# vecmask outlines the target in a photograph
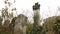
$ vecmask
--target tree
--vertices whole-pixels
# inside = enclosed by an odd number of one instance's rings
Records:
[[[2,18],[4,18],[4,20],[5,21],[4,24],[3,24],[4,26],[3,26],[3,32],[2,33],[5,33],[4,31],[4,29],[9,30],[10,29],[10,26],[13,27],[10,25],[10,21],[14,16],[13,16],[13,12],[9,13],[10,11],[16,11],[16,8],[15,7],[10,10],[10,9],[9,7],[11,7],[12,4],[15,3],[15,0],[14,1],[13,3],[9,2],[9,0],[4,0],[4,3],[5,3],[5,8],[2,8],[1,13],[2,13]],[[6,34],[8,34],[8,33],[10,34],[12,32],[8,31]],[[7,25],[10,25],[10,26]],[[7,20],[7,21],[6,21]],[[9,23],[8,22],[9,22]],[[10,33],[9,32],[10,32]]]
[[[15,0],[14,1],[13,3],[9,2],[9,0],[4,0],[5,6],[6,4],[5,8],[2,8],[1,13],[2,13],[2,17],[5,19],[11,19],[15,16],[13,16],[13,12],[9,13],[11,11],[16,11],[16,8],[15,7],[10,10],[9,6],[10,8],[12,4],[15,3]]]

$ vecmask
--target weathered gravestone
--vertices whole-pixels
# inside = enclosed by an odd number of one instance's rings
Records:
[[[20,14],[15,21],[14,32],[14,34],[26,34],[26,29],[27,21],[27,17],[21,14]]]
[[[39,12],[40,10],[40,4],[37,3],[39,2],[35,3],[36,4],[32,6],[34,7],[32,7],[34,12],[34,15],[33,20],[34,18],[33,30],[32,34],[40,34],[41,33],[40,30],[37,30],[41,28],[39,27],[40,25],[39,26],[40,22]]]

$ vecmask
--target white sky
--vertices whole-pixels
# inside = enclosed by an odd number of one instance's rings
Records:
[[[10,9],[14,7],[18,8],[17,9],[17,14],[18,14],[22,13],[28,16],[30,20],[31,19],[32,19],[33,12],[32,7],[34,4],[34,3],[39,2],[40,5],[41,3],[41,8],[40,6],[41,10],[40,8],[40,14],[41,18],[45,19],[45,18],[49,17],[54,16],[57,14],[58,15],[60,15],[59,12],[58,10],[57,12],[58,8],[56,7],[60,7],[60,0],[16,0],[16,3],[13,3],[11,7],[9,7]],[[5,5],[3,1],[4,0],[0,0],[0,9],[4,7],[5,7]],[[14,0],[9,0],[12,2],[14,2]],[[1,12],[0,14],[1,16]],[[49,10],[50,10],[50,11],[49,12]],[[23,11],[24,11],[25,12],[23,12]],[[26,14],[26,12],[27,12],[27,13]]]

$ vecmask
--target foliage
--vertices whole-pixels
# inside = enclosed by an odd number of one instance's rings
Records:
[[[4,24],[3,25],[1,24],[0,25],[2,25],[2,27],[0,27],[0,34],[11,34],[11,31],[9,25],[10,24],[10,21],[14,17],[12,11],[11,13],[9,13],[10,11],[9,10],[11,9],[9,8],[11,6],[12,3],[11,2],[9,2],[9,0],[4,0],[4,3],[5,3],[5,8],[4,7],[2,8],[1,13],[2,13],[2,16],[0,16],[0,17],[2,17],[2,20],[4,18]],[[14,8],[12,8],[13,10],[16,10],[16,8],[14,9]],[[7,19],[6,24],[5,21]],[[1,21],[0,23],[2,23]],[[14,0],[14,1],[16,1]],[[8,21],[8,20],[10,20]],[[1,28],[2,28],[2,29]]]
[[[39,26],[35,27],[35,30],[33,24],[29,24],[27,28],[26,34],[43,34],[42,31],[43,30],[42,26]]]
[[[30,34],[31,30],[32,32],[33,24],[29,24],[27,27],[26,34]]]
[[[57,34],[60,33],[60,20],[58,19],[56,19],[55,28],[55,30]]]
[[[33,33],[31,34],[42,34],[42,26],[36,26],[38,27],[33,27]]]

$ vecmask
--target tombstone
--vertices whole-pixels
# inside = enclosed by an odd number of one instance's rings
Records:
[[[40,4],[37,3],[39,2],[35,3],[35,5],[33,5],[34,17],[33,16],[34,20],[34,23],[37,24],[39,23],[39,18],[40,20],[39,14],[40,8]]]
[[[21,14],[20,14],[15,21],[14,32],[14,34],[26,34],[26,27],[27,23],[26,25],[27,21],[27,17]]]
[[[34,18],[33,16],[34,21],[33,28],[33,34],[38,34],[38,30],[39,26],[38,28],[40,21],[39,13],[40,9],[40,4],[37,3],[39,2],[35,3],[36,4],[32,6],[34,7],[32,7],[34,12]],[[40,33],[39,32],[39,34],[40,34]]]

